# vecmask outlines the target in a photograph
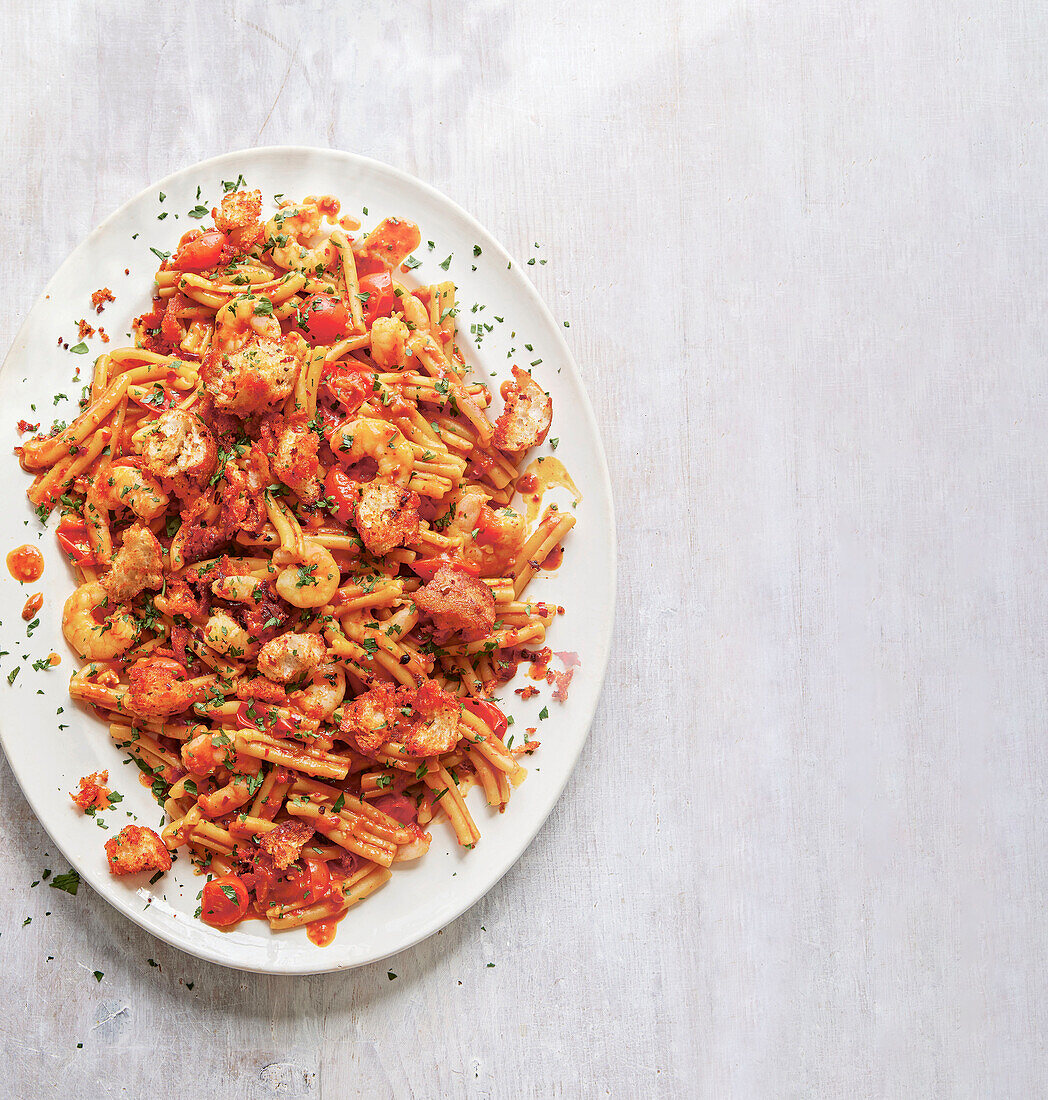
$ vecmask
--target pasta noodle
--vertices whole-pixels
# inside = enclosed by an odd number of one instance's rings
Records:
[[[63,631],[85,664],[71,679],[70,693],[105,717],[113,740],[141,770],[168,817],[161,834],[130,825],[106,845],[112,872],[164,871],[179,850],[208,875],[199,916],[219,927],[256,915],[278,930],[307,925],[316,943],[331,937],[335,920],[391,878],[390,867],[426,853],[431,822],[443,817],[462,846],[473,848],[482,835],[463,796],[476,783],[489,807],[503,811],[526,771],[504,741],[508,721],[490,698],[523,646],[542,644],[557,609],[521,599],[529,580],[573,526],[574,516],[549,508],[533,527],[512,504],[525,451],[545,440],[553,403],[523,370],[501,388],[505,408],[495,421],[488,388],[471,379],[456,338],[454,282],[411,288],[399,266],[420,243],[416,225],[390,217],[356,240],[334,225],[339,204],[325,195],[282,205],[263,224],[260,193],[233,189],[212,212],[215,226],[188,231],[157,272],[153,308],[136,320],[134,345],[99,356],[81,414],[70,424],[20,447],[20,462],[35,478],[27,493],[38,507],[63,507],[58,535],[80,582],[63,609]]]

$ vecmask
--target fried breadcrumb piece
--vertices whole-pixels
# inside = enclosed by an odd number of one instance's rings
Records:
[[[110,809],[109,796],[111,792],[108,786],[108,771],[104,770],[79,778],[79,791],[70,795],[74,803],[82,810],[86,811],[91,808],[102,810]]]
[[[171,856],[158,834],[151,829],[135,825],[129,825],[124,827],[118,835],[104,843],[110,872],[115,875],[133,874],[145,871],[168,871],[172,864]]]

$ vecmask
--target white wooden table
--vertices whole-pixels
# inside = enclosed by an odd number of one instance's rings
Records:
[[[1048,154],[1044,6],[1031,0],[596,2],[239,3],[3,5],[0,344],[4,349],[48,276],[88,230],[138,188],[200,158],[253,144],[314,143],[365,152],[415,173],[461,202],[522,258],[540,251],[533,278],[568,332],[598,414],[616,487],[621,555],[617,640],[601,709],[577,772],[546,828],[501,885],[442,934],[390,961],[340,976],[278,981],[202,965],[135,929],[84,888],[76,898],[31,883],[56,860],[5,765],[0,765],[1,1095],[14,1097],[685,1096],[714,1097],[1032,1097],[1048,1090],[1045,946],[1046,523]]]

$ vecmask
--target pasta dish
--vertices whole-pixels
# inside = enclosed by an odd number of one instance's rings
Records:
[[[172,254],[162,253],[151,309],[135,320],[133,345],[99,355],[79,416],[18,448],[34,506],[61,513],[56,533],[79,582],[62,611],[63,633],[82,661],[69,693],[100,716],[165,809],[161,831],[132,823],[104,844],[111,873],[163,875],[174,859],[189,858],[206,877],[196,915],[220,928],[257,916],[276,930],[307,926],[313,942],[328,942],[339,917],[389,879],[394,865],[426,854],[434,821],[443,816],[461,847],[474,848],[481,834],[463,796],[476,784],[491,808],[503,811],[537,741],[513,739],[493,693],[544,638],[559,608],[525,598],[528,584],[575,523],[554,505],[528,515],[514,495],[535,488],[521,461],[550,431],[553,402],[527,370],[514,366],[495,417],[488,388],[471,379],[456,337],[455,283],[410,286],[421,235],[415,224],[390,216],[364,234],[329,195],[282,203],[263,221],[261,192],[230,187],[207,224],[185,232]],[[89,813],[111,805],[107,771],[83,778],[73,800]]]

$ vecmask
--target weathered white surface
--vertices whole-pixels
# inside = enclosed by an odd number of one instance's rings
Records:
[[[439,936],[391,961],[343,976],[282,981],[242,975],[199,964],[150,939],[85,891],[77,898],[28,884],[55,861],[6,769],[0,770],[0,961],[5,1093],[18,1097],[203,1096],[1032,1096],[1045,1092],[1045,685],[1046,263],[1045,8],[1028,0],[772,2],[372,4],[205,3],[4,6],[0,15],[4,43],[0,343],[6,347],[35,294],[75,242],[128,195],[179,166],[236,147],[289,142],[353,148],[415,172],[461,202],[517,254],[549,257],[530,271],[568,333],[597,410],[617,487],[622,561],[618,638],[607,690],[588,748],[560,806],[523,860],[487,899]]]

